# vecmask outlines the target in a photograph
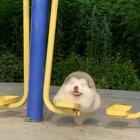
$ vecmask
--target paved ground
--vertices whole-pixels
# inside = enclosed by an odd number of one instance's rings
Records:
[[[47,122],[39,123],[31,122],[27,122],[25,121],[26,111],[21,107],[17,109],[11,110],[1,110],[0,113],[0,140],[17,140],[15,139],[26,140],[30,139],[39,140],[56,140],[54,139],[61,140],[119,140],[140,140],[140,119],[130,120],[124,120],[111,118],[105,115],[105,108],[110,105],[117,102],[117,103],[121,103],[125,104],[126,103],[131,104],[135,107],[133,111],[139,111],[140,109],[140,92],[121,91],[107,90],[99,90],[102,100],[102,105],[99,111],[90,119],[84,124],[80,126],[77,126],[70,117],[64,117],[60,119],[57,123],[54,123],[50,118]],[[0,86],[0,94],[7,93],[16,93],[19,95],[23,94],[22,93],[22,84],[9,84],[1,83]],[[59,87],[52,87],[51,91],[53,95]]]

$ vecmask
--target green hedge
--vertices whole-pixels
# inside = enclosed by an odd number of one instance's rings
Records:
[[[59,4],[59,8],[57,30],[55,46],[54,60],[52,80],[52,84],[60,85],[66,75],[75,70],[81,70],[89,72],[94,77],[98,87],[101,88],[119,89],[134,90],[140,90],[140,80],[138,76],[140,73],[140,65],[139,61],[140,59],[139,32],[140,18],[139,11],[140,0],[116,0],[118,1],[110,0],[60,0]],[[1,36],[0,41],[0,81],[13,81],[22,82],[22,11],[22,1],[16,0],[0,0],[0,32]]]
[[[108,59],[107,63],[102,62],[98,62],[93,58],[95,57],[89,58],[81,57],[73,53],[68,56],[68,57],[61,61],[55,64],[53,68],[52,80],[52,84],[54,83],[57,85],[62,84],[65,77],[66,76],[70,73],[74,71],[79,70],[85,71],[92,75],[96,83],[98,88],[115,89],[134,90],[140,90],[140,81],[138,77],[135,68],[134,70],[134,66],[131,61],[132,60],[124,60],[119,57],[112,60]]]

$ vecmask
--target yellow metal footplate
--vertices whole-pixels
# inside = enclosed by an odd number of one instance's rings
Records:
[[[19,96],[11,95],[3,95],[1,96],[0,97],[0,108],[4,108],[8,105],[12,103],[14,103],[18,101],[19,101]]]
[[[118,118],[131,119],[135,119],[140,118],[140,112],[132,113],[129,111],[133,108],[132,107],[131,105],[123,105],[119,104],[115,104],[111,106],[106,109],[106,114],[110,116]]]
[[[67,113],[65,114],[69,113],[67,114],[73,114],[77,116],[81,115],[80,114],[80,110],[79,112],[80,108],[81,107],[77,104],[71,101],[68,101],[58,100],[54,102],[54,105],[59,108],[60,108],[65,112],[66,110]]]

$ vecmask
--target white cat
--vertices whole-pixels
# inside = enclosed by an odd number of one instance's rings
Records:
[[[79,117],[75,117],[75,121],[77,124],[81,124],[88,118],[92,115],[93,115],[96,110],[100,107],[101,100],[99,95],[96,90],[95,84],[93,79],[88,73],[80,71],[75,71],[77,72],[74,72],[69,75],[66,78],[63,84],[60,88],[56,95],[54,96],[53,101],[54,102],[57,100],[70,100],[80,105],[80,111],[81,115]]]

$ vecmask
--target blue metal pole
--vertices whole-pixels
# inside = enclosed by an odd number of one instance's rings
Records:
[[[44,76],[45,62],[46,44],[47,34],[48,6],[48,0],[32,0],[31,22],[31,30],[30,35],[31,33],[30,40],[30,67],[29,86],[29,93],[27,109],[27,118],[29,118],[34,121],[41,121],[43,116],[43,90]]]

